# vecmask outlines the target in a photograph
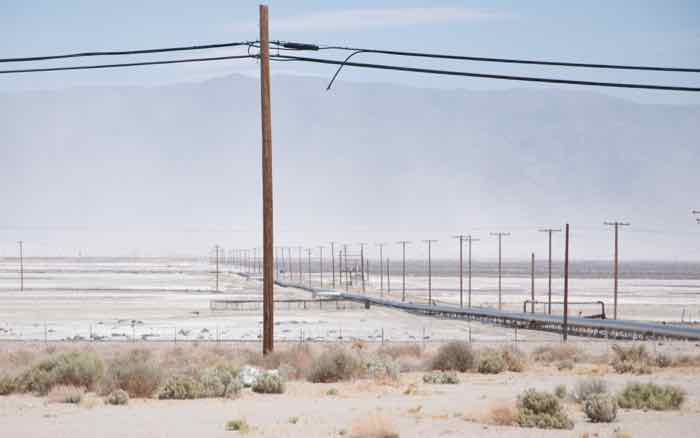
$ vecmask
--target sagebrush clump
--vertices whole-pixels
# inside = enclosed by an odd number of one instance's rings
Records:
[[[533,389],[527,390],[518,397],[518,424],[523,427],[533,427],[545,429],[573,429],[573,422],[565,413],[562,409],[560,402],[554,395],[543,392],[539,392]]]
[[[52,356],[39,362],[19,377],[19,389],[25,392],[32,392],[45,396],[53,386],[66,385],[92,389],[103,375],[104,367],[102,360],[93,352],[83,352],[73,351]]]
[[[554,392],[555,396],[559,398],[560,399],[565,399],[568,393],[568,390],[566,385],[562,384],[556,386]]]
[[[465,372],[473,368],[475,364],[475,356],[471,347],[468,343],[461,341],[452,341],[440,347],[430,363],[432,370],[453,371]]]
[[[212,397],[235,398],[239,396],[242,389],[242,385],[238,378],[238,369],[227,365],[221,365],[214,367],[205,369],[201,374],[199,381],[202,387],[202,397]]]
[[[460,384],[460,379],[456,372],[436,371],[423,375],[422,379],[424,383],[433,384]]]
[[[400,376],[401,368],[400,364],[395,360],[385,356],[379,356],[370,360],[366,363],[367,373],[369,378],[383,380],[381,379],[386,379],[394,381],[398,381]]]
[[[127,392],[130,397],[141,398],[147,398],[152,396],[160,386],[163,379],[163,374],[161,370],[151,358],[150,351],[142,349],[137,349],[126,352],[109,362],[107,368],[104,379],[101,383],[101,394],[108,394],[117,389],[121,389]]]
[[[593,378],[589,378],[584,380],[579,380],[576,385],[572,394],[574,400],[579,403],[583,403],[588,399],[595,395],[606,394],[608,390],[607,383],[601,379]]]
[[[307,377],[308,380],[315,383],[330,383],[344,380],[348,380],[356,376],[362,368],[360,361],[351,353],[342,348],[332,348],[323,352],[316,360],[309,371]]]
[[[200,398],[203,394],[203,389],[200,383],[188,376],[174,376],[168,379],[158,393],[158,399],[174,399],[179,400]]]
[[[614,355],[611,365],[617,373],[651,374],[652,356],[646,351],[646,347],[642,344],[635,346],[625,347],[618,345],[613,345],[612,348]]]
[[[488,352],[481,355],[479,360],[478,367],[478,372],[484,374],[497,374],[502,372],[506,370],[507,365],[502,355],[496,352]]]
[[[58,403],[79,404],[85,395],[85,391],[82,387],[78,387],[70,385],[59,385],[52,387],[48,394],[48,398],[50,402]]]
[[[604,394],[594,394],[585,400],[583,406],[583,410],[586,415],[591,421],[596,423],[603,422],[611,422],[615,420],[617,416],[617,401],[611,396]]]
[[[267,372],[268,373],[264,373],[258,377],[255,383],[252,387],[253,392],[259,393],[270,394],[280,394],[284,393],[286,384],[280,375],[271,373]]]
[[[7,375],[0,375],[0,396],[4,395],[8,395],[18,390],[18,386],[17,381],[14,377]]]
[[[234,420],[227,421],[225,428],[229,431],[236,431],[245,434],[250,431],[250,427],[245,419],[238,419]]]
[[[520,372],[524,371],[527,362],[527,358],[525,354],[521,351],[515,347],[505,347],[500,350],[500,354],[505,364],[506,370],[514,372]]]
[[[621,408],[638,409],[665,410],[672,410],[679,409],[686,397],[685,392],[679,387],[668,385],[663,386],[652,383],[628,383],[620,392],[617,396],[617,403]]]
[[[108,404],[113,405],[126,405],[129,400],[129,396],[127,392],[121,389],[117,389],[108,394],[105,400]]]

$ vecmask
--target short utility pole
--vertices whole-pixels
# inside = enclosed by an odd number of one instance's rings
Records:
[[[383,279],[384,278],[383,271],[383,247],[387,244],[385,243],[376,243],[378,244],[374,244],[379,247],[379,253],[380,251],[379,260],[380,284],[380,291],[383,297],[384,284]]]
[[[466,236],[468,244],[468,307],[471,308],[472,306],[472,243],[480,240],[474,238],[470,235]]]
[[[431,253],[431,248],[432,244],[438,241],[434,240],[427,239],[422,241],[428,244],[428,305],[432,305],[432,274]]]
[[[510,236],[510,233],[503,232],[499,232],[495,233],[491,232],[490,235],[498,237],[498,306],[499,312],[502,308],[502,237],[506,236]]]
[[[539,232],[544,232],[548,234],[548,309],[547,313],[551,316],[552,306],[552,233],[561,232],[561,229],[547,228],[543,229],[540,229]]]
[[[23,274],[24,276],[23,261],[23,241],[19,240],[21,241],[18,241],[19,249],[19,259],[20,281],[20,291],[23,291],[24,287],[24,281]]]
[[[612,226],[614,227],[614,294],[613,319],[617,319],[618,311],[617,313],[618,305],[618,285],[619,263],[619,226],[628,226],[631,224],[623,222],[615,221],[613,222],[604,222],[605,225]]]
[[[405,282],[406,276],[406,244],[410,244],[412,242],[403,240],[403,241],[396,242],[402,245],[402,301],[406,302],[406,280]],[[387,284],[389,284],[389,279],[387,276]],[[389,293],[389,290],[386,292]]]
[[[335,242],[333,241],[332,241],[328,243],[330,243],[331,253],[331,257],[332,277],[332,287],[334,290],[336,286],[335,277],[335,257],[334,246]]]

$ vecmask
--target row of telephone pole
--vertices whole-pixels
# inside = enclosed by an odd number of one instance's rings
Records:
[[[369,260],[366,253],[367,242],[360,242],[355,245],[360,249],[358,253],[349,255],[360,263],[348,263],[348,250],[352,245],[330,241],[328,246],[317,246],[319,282],[321,289],[328,284],[333,288],[338,287],[338,282],[348,291],[354,277],[359,277],[359,287],[363,293],[367,291],[367,282],[371,273]],[[313,248],[295,247],[275,247],[275,272],[294,281],[296,275],[299,282],[311,285],[312,267],[312,258]],[[451,237],[459,240],[459,307],[472,307],[472,243],[481,241],[470,234],[459,234]],[[614,227],[614,257],[613,266],[614,288],[613,318],[618,319],[619,272],[619,228],[631,224],[619,221],[609,222],[605,221],[605,225]],[[261,273],[260,259],[257,255],[257,248],[232,250],[233,263],[243,267],[250,273]],[[547,258],[547,314],[552,314],[552,255],[553,235],[562,232],[562,228],[541,228],[539,232],[546,233],[548,253]],[[379,273],[379,292],[383,295],[385,291],[390,294],[390,281],[389,258],[383,255],[388,242],[376,242],[379,255],[379,263],[374,271]],[[498,310],[503,308],[502,288],[503,266],[502,260],[503,250],[503,238],[512,235],[508,232],[493,232],[489,234],[498,239]],[[427,245],[427,303],[434,305],[432,290],[432,246],[439,241],[431,238],[420,241]],[[401,293],[401,300],[406,301],[406,247],[412,241],[402,240],[395,243],[401,246],[401,274],[402,278]],[[535,287],[535,252],[530,254],[530,271],[531,275],[530,296],[534,313]],[[330,281],[324,283],[324,251],[330,247],[330,262],[331,274]],[[293,249],[297,250],[297,262],[295,267]],[[466,250],[466,270],[464,260],[464,248]],[[306,270],[302,265],[305,254]],[[464,277],[465,273],[467,277],[466,291]]]

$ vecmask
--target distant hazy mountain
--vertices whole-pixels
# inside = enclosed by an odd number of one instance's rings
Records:
[[[495,247],[487,231],[512,231],[506,256],[519,257],[534,248],[542,255],[545,236],[535,233],[538,226],[572,223],[577,234],[575,250],[580,257],[601,258],[609,256],[609,233],[601,221],[620,218],[634,222],[625,239],[625,256],[639,258],[699,258],[697,230],[689,211],[700,206],[697,184],[700,159],[700,106],[641,105],[586,91],[540,89],[482,92],[412,88],[382,84],[339,83],[328,93],[322,79],[273,76],[273,148],[278,240],[281,244],[317,244],[333,239],[349,242],[431,238],[444,239],[444,255],[453,245],[448,236],[457,231],[482,235],[481,254],[494,256]],[[217,241],[229,246],[253,246],[259,231],[260,164],[259,90],[256,78],[231,76],[194,84],[181,84],[152,88],[96,88],[0,95],[0,226],[39,227],[31,230],[0,230],[5,256],[19,237],[40,242],[44,251],[85,249],[90,252],[200,253]]]

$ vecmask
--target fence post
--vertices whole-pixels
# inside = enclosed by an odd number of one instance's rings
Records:
[[[45,321],[44,324],[44,339],[45,347],[48,347],[47,330],[47,325]]]
[[[381,345],[384,345],[384,329],[382,326],[381,331]]]

